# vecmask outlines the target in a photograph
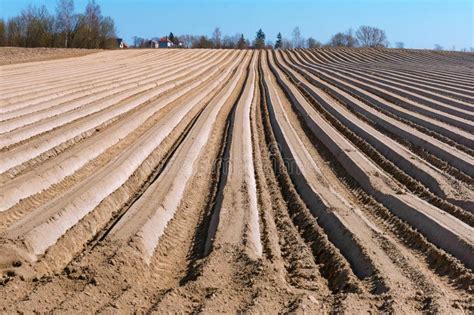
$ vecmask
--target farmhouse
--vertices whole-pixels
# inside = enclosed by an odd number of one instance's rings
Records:
[[[161,38],[158,41],[158,47],[161,48],[168,48],[179,47],[179,48],[183,47],[183,43],[181,41],[175,42],[172,41],[166,36]]]
[[[174,46],[174,43],[167,37],[163,37],[159,39],[159,48],[170,48]]]

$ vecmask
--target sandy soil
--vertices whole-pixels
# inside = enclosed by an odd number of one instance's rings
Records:
[[[154,50],[107,51],[71,59],[0,67],[0,310],[4,312],[55,312],[240,313],[435,313],[464,314],[474,312],[474,123],[474,55],[389,49],[320,49],[291,51]]]
[[[83,56],[101,51],[96,49],[78,49],[44,48],[31,48],[9,47],[0,47],[0,65],[16,64],[21,63],[59,59]]]

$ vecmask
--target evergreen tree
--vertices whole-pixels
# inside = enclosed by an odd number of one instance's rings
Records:
[[[238,42],[237,43],[237,48],[240,49],[245,49],[247,47],[247,43],[245,39],[243,34],[241,34],[241,35]]]
[[[168,38],[171,42],[175,42],[174,41],[175,38],[173,33],[171,31],[168,37]]]
[[[282,36],[280,32],[277,35],[277,40],[274,47],[275,49],[279,49],[282,48]]]
[[[265,47],[265,33],[261,30],[263,29],[259,29],[259,30],[256,35],[255,44],[255,48],[257,49],[261,49]]]

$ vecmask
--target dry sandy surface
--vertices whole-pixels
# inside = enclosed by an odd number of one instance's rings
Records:
[[[90,49],[72,49],[50,48],[30,48],[8,47],[0,47],[0,65],[4,65],[22,63],[39,61],[43,61],[66,58],[77,57],[95,53],[102,50]]]
[[[0,67],[0,303],[0,312],[70,312],[225,313],[421,313],[464,314],[474,312],[474,138],[474,55],[387,49],[323,49],[287,51],[165,50],[107,51],[77,58]]]

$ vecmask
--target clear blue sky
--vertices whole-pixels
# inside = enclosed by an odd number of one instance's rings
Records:
[[[166,35],[171,31],[175,34],[203,34],[210,35],[215,27],[219,26],[224,34],[232,35],[238,32],[242,33],[247,37],[254,38],[256,31],[261,27],[267,35],[267,39],[274,41],[279,30],[286,37],[291,38],[291,32],[295,26],[299,26],[303,37],[311,36],[323,42],[327,41],[333,33],[362,25],[376,26],[385,30],[392,45],[398,41],[404,41],[406,48],[433,48],[435,42],[450,49],[454,46],[457,50],[474,46],[474,0],[320,0],[186,0],[182,1],[174,0],[95,0],[101,5],[103,14],[112,16],[115,20],[119,36],[130,42],[134,35],[147,38]],[[56,0],[0,0],[0,16],[7,18],[17,14],[30,3],[36,5],[45,4],[50,12],[54,12]],[[83,11],[88,0],[75,0],[76,11]]]

